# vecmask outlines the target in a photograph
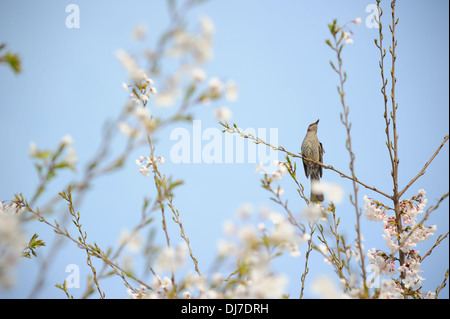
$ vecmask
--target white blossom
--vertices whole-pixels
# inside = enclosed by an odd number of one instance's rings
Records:
[[[75,148],[71,147],[70,146],[65,157],[65,161],[69,166],[74,167],[76,164],[78,160],[78,158],[76,154]]]
[[[371,266],[370,265],[371,270],[377,273],[378,274],[389,275],[393,276],[392,275],[396,274],[395,265],[395,263],[385,254],[374,248],[367,253],[367,256]]]
[[[264,166],[262,162],[260,161],[258,165],[256,166],[255,171],[259,173],[263,173],[265,172],[264,170]]]
[[[125,245],[126,248],[132,252],[137,252],[141,249],[143,242],[141,235],[137,232],[131,233],[126,229],[122,229],[118,239],[118,244],[121,245]]]
[[[335,204],[337,204],[341,203],[344,197],[344,191],[342,187],[340,185],[336,184],[328,183],[324,181],[316,182],[316,181],[311,184],[311,191],[317,194],[320,193],[324,193],[327,199]]]
[[[186,259],[187,247],[184,242],[179,244],[176,248],[170,247],[165,247],[160,253],[157,258],[155,267],[158,272],[165,272],[163,271],[171,272],[175,272],[185,266]]]
[[[154,82],[150,79],[149,79],[147,75],[143,70],[138,67],[137,63],[126,51],[122,50],[118,50],[116,53],[116,58],[120,61],[127,71],[130,79],[135,85],[140,86],[144,83],[149,84],[148,80],[150,80],[152,84]],[[125,87],[124,83],[123,85],[124,88],[128,89],[129,86]]]
[[[220,79],[216,77],[211,77],[213,78],[210,78],[208,85],[210,92],[215,95],[221,95],[223,91],[224,84],[223,83]]]
[[[272,180],[274,181],[278,181],[282,180],[283,176],[285,176],[286,175],[288,171],[284,163],[277,160],[274,160],[273,165],[274,163],[275,169],[275,170],[271,175]]]
[[[345,41],[344,43],[347,45],[348,44],[353,44],[354,42],[352,38],[350,38],[350,33],[346,32],[343,33]]]
[[[233,254],[236,250],[236,248],[234,244],[228,241],[224,240],[219,240],[217,245],[218,255],[221,257],[225,257]]]
[[[73,139],[70,135],[67,135],[63,136],[61,140],[61,144],[65,145],[66,146],[71,146],[73,143]]]
[[[231,118],[232,117],[232,113],[230,109],[227,107],[225,105],[214,110],[214,113],[217,119],[217,120],[222,121],[228,122]]]
[[[231,221],[230,220],[226,220],[223,224],[223,229],[225,233],[227,236],[231,236],[236,233],[237,228],[236,228],[235,224]]]
[[[378,207],[373,203],[371,201],[367,196],[364,196],[363,199],[365,203],[364,210],[364,214],[368,220],[373,221],[384,221],[386,217],[386,214],[383,207]]]
[[[200,23],[202,31],[205,35],[210,36],[214,33],[215,29],[212,19],[206,16],[202,16],[200,19]]]
[[[118,123],[118,127],[120,131],[124,136],[129,137],[133,137],[137,135],[137,131],[131,127],[128,123],[122,121]]]
[[[417,255],[419,251],[412,251],[412,253],[408,255],[408,257],[404,264],[399,267],[398,266],[398,270],[405,273],[405,277],[402,281],[406,288],[416,288],[420,287],[424,278],[419,274],[422,272],[421,268],[420,257]]]
[[[29,156],[32,157],[38,154],[38,150],[37,146],[35,142],[30,142],[29,147]]]
[[[348,296],[347,296],[341,292],[341,289],[339,289],[333,280],[333,279],[328,276],[324,275],[322,275],[313,281],[312,285],[312,289],[314,293],[325,299],[337,299],[348,298]]]
[[[144,122],[148,120],[150,116],[150,112],[148,108],[144,107],[136,107],[134,111],[134,115],[140,122]]]
[[[404,298],[402,294],[403,293],[403,289],[396,284],[393,279],[381,279],[380,295],[379,296],[380,299],[402,299]]]
[[[199,68],[193,68],[191,71],[191,76],[192,80],[198,83],[203,82],[206,78],[206,73],[203,69]]]
[[[233,102],[237,101],[238,97],[238,92],[237,87],[233,80],[228,80],[226,84],[225,93],[225,97],[228,101]]]
[[[239,206],[236,212],[237,217],[241,219],[244,219],[249,217],[252,213],[254,209],[253,205],[249,203],[246,203]]]
[[[150,95],[154,97],[155,96],[157,95],[157,89],[154,87],[150,87],[149,92]]]
[[[155,101],[156,105],[160,107],[170,107],[175,103],[176,95],[177,95],[176,92],[172,91],[162,91],[156,96]]]
[[[147,177],[149,177],[150,172],[149,167],[152,165],[153,161],[149,158],[151,157],[146,157],[140,156],[139,160],[135,160],[137,166],[138,165],[140,167],[138,171],[144,176]]]
[[[25,234],[22,228],[20,215],[26,210],[14,203],[6,204],[0,200],[0,288],[8,288],[15,284],[15,269],[20,260],[22,251],[25,244]]]
[[[321,221],[327,221],[327,217],[328,213],[322,206],[316,203],[313,204],[308,206],[304,209],[302,213],[302,217],[308,221],[312,222]]]

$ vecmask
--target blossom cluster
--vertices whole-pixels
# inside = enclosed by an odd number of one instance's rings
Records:
[[[159,157],[153,156],[153,158],[141,156],[140,155],[139,159],[136,159],[136,164],[140,167],[139,170],[139,174],[140,172],[143,176],[148,177],[150,172],[149,167],[153,165],[153,163],[158,163],[162,164],[166,161],[164,157]]]
[[[0,201],[0,288],[6,288],[11,287],[14,283],[14,271],[19,261],[25,242],[25,234],[21,226],[21,219],[20,215],[25,209],[14,203],[7,204],[4,202]]]
[[[242,222],[243,220],[243,226],[231,221],[224,222],[224,230],[229,240],[223,240],[219,242],[218,250],[220,256],[234,256],[236,259],[241,260],[254,253],[255,248],[265,248],[269,245],[281,252],[288,252],[291,256],[296,257],[300,255],[299,249],[299,245],[311,238],[307,233],[299,232],[296,228],[286,216],[280,213],[272,211],[265,207],[261,207],[258,214],[255,214],[251,205],[242,205],[237,211],[237,215]],[[252,217],[258,220],[250,224],[250,221]],[[232,240],[237,238],[237,243]]]
[[[136,104],[140,104],[142,102],[145,107],[148,101],[150,96],[155,96],[157,92],[156,88],[152,87],[154,83],[140,67],[139,69],[137,62],[126,51],[120,50],[116,52],[116,56],[128,72],[129,77],[132,83],[130,84],[123,83],[122,86],[127,90],[131,88],[132,90],[130,97]]]
[[[242,205],[237,211],[238,222],[228,221],[224,223],[224,230],[227,237],[218,242],[218,253],[222,259],[238,266],[238,278],[230,282],[224,297],[243,298],[279,298],[283,296],[288,281],[286,275],[274,273],[270,264],[274,257],[286,253],[293,257],[300,256],[299,246],[310,239],[310,235],[297,229],[286,216],[262,206],[257,214],[251,205]]]
[[[159,80],[160,86],[160,90],[158,94],[155,98],[155,106],[162,107],[172,107],[182,97],[181,104],[185,107],[194,103],[200,103],[206,106],[210,105],[211,101],[225,97],[228,102],[235,102],[238,98],[238,94],[237,87],[233,80],[224,81],[216,76],[208,77],[203,65],[213,57],[213,39],[215,28],[213,21],[208,16],[203,16],[199,18],[198,28],[190,30],[184,27],[180,27],[174,28],[160,44],[163,46],[147,51],[147,56],[154,67],[152,76],[160,76],[162,66],[158,60],[163,56],[167,58],[168,63],[163,65],[171,72],[164,72],[167,74]],[[221,106],[214,109],[213,113],[219,121],[229,121],[232,115],[231,110],[226,106]],[[172,59],[176,61],[172,66],[170,62]],[[183,61],[181,64],[177,61]]]
[[[349,44],[353,44],[354,42],[352,38],[350,36],[354,33],[350,30],[349,29],[347,33],[347,31],[343,31],[343,36],[345,40],[344,44],[346,45]],[[359,17],[354,20],[351,21],[351,23],[353,23],[357,26],[359,26],[361,23],[361,18]]]
[[[175,284],[174,280],[163,274],[168,273],[175,273],[182,270],[186,266],[187,249],[184,243],[174,247],[166,247],[161,251],[156,260],[154,277],[150,288],[142,286],[135,291],[128,290],[128,294],[133,298],[168,298],[172,297],[185,298],[280,298],[284,296],[288,280],[284,274],[278,274],[273,271],[271,263],[276,256],[286,253],[293,257],[299,257],[299,246],[310,239],[310,235],[300,231],[283,215],[263,207],[256,213],[251,205],[246,204],[239,207],[236,213],[238,218],[237,222],[227,221],[223,225],[226,238],[218,241],[218,260],[221,264],[230,266],[234,271],[228,276],[218,272],[208,275],[188,273],[180,281]],[[256,223],[251,219],[257,219]]]
[[[193,31],[192,32],[185,29],[178,29],[174,32],[173,43],[167,53],[168,57],[178,59],[182,59],[188,57],[192,58],[193,61],[197,63],[204,63],[210,60],[213,56],[213,36],[215,29],[213,21],[208,16],[201,16],[199,23],[199,30]]]
[[[427,201],[424,190],[422,188],[417,194],[410,199],[401,200],[399,204],[402,224],[406,226],[399,234],[395,216],[386,214],[387,207],[382,204],[364,196],[365,206],[365,211],[364,213],[368,220],[382,222],[384,226],[383,229],[383,237],[390,251],[390,254],[374,248],[368,252],[367,256],[370,262],[370,268],[378,274],[393,276],[400,272],[404,274],[402,281],[402,285],[407,289],[419,289],[424,278],[420,274],[421,258],[418,251],[412,248],[417,247],[417,243],[426,240],[432,236],[436,230],[438,226],[424,226],[422,221],[418,222],[417,219],[424,211]],[[391,279],[392,282],[383,281],[380,292],[380,297],[392,298],[397,297],[402,298],[402,289],[396,282]],[[405,263],[396,268],[395,264],[395,254],[399,251],[405,254]],[[430,297],[433,293],[427,293],[424,297]]]
[[[150,97],[155,97],[157,94],[157,90],[154,86],[154,81],[148,77],[145,71],[139,67],[137,62],[133,57],[123,50],[119,50],[115,53],[117,58],[127,70],[131,84],[122,83],[123,88],[127,91],[131,90],[129,97],[132,103],[128,108],[135,112],[136,117],[142,121],[147,121],[149,117],[149,112],[145,107],[149,101]],[[123,134],[130,136],[135,136],[137,131],[126,126],[124,122],[121,122],[119,126]],[[133,105],[137,107],[133,109]],[[144,108],[144,111],[140,110]]]
[[[73,146],[74,142],[72,136],[68,135],[64,135],[61,139],[59,146],[56,152],[49,150],[43,150],[38,148],[35,142],[30,142],[29,147],[29,156],[32,158],[39,159],[43,161],[43,165],[39,164],[35,164],[38,169],[40,173],[44,166],[48,166],[50,158],[55,162],[63,152],[63,150],[67,150],[65,157],[61,159],[57,164],[53,165],[55,169],[56,168],[61,168],[68,167],[74,169],[78,161],[75,148]]]
[[[180,102],[180,110],[185,110],[195,104],[211,105],[211,101],[225,97],[228,102],[235,102],[238,98],[238,92],[236,84],[230,79],[226,81],[214,76],[208,78],[207,74],[202,65],[210,60],[213,54],[212,43],[214,32],[214,24],[210,18],[202,16],[199,21],[199,28],[193,31],[183,27],[178,27],[171,31],[164,40],[159,43],[160,47],[145,52],[151,66],[149,71],[152,78],[148,77],[146,72],[138,66],[138,59],[123,50],[117,50],[116,56],[128,72],[132,84],[121,84],[127,91],[131,91],[129,95],[133,106],[146,106],[150,99],[154,97],[154,105],[158,107],[171,107],[182,98]],[[213,114],[218,121],[229,121],[233,114],[228,106],[220,106],[213,109]],[[122,121],[119,126],[122,133],[130,137],[138,137],[139,130]],[[170,63],[164,65],[170,72],[163,73],[161,69],[163,65],[158,61],[163,57],[168,58],[168,63],[173,58],[184,62],[180,64],[175,62],[172,69]],[[133,39],[140,40],[145,37],[145,26],[139,25],[133,34]],[[158,92],[154,86],[154,77],[158,82],[160,88]],[[156,125],[152,121],[148,121],[147,126]]]

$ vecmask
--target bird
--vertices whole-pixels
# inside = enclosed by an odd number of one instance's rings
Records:
[[[324,196],[322,192],[313,192],[312,188],[314,183],[318,183],[322,175],[323,170],[321,166],[305,159],[305,157],[313,160],[317,162],[323,163],[323,155],[325,152],[322,143],[318,139],[317,134],[319,119],[315,122],[310,124],[308,127],[306,135],[302,143],[301,150],[303,158],[302,158],[304,170],[306,178],[310,178],[311,182],[311,193],[310,198],[311,202],[324,202]]]

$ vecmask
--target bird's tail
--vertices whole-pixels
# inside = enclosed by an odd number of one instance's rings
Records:
[[[323,202],[324,200],[324,195],[322,191],[316,189],[320,187],[317,187],[320,182],[319,179],[316,179],[311,177],[311,188],[310,201],[314,203],[317,202]],[[314,188],[314,192],[313,190]]]

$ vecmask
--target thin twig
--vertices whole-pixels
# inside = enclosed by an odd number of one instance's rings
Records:
[[[100,259],[105,263],[110,266],[115,273],[124,281],[126,287],[134,291],[136,290],[127,282],[126,276],[134,280],[140,284],[150,289],[152,288],[144,282],[133,276],[127,272],[117,263],[110,261],[100,248],[96,244],[92,245],[86,244],[76,239],[71,236],[66,228],[62,229],[58,222],[55,219],[54,224],[48,221],[39,211],[39,209],[34,210],[23,197],[21,194],[16,196],[15,203],[17,203],[20,207],[24,207],[29,212],[38,218],[39,221],[44,223],[54,230],[56,234],[61,235],[67,238],[71,241],[75,243],[80,249],[83,249],[90,253],[91,255]]]
[[[435,298],[437,299],[439,294],[442,289],[446,286],[449,275],[449,270],[447,269],[446,273],[445,271],[444,279],[440,286],[437,287],[435,291]]]
[[[184,240],[185,241],[189,251],[190,256],[194,264],[195,269],[197,273],[201,276],[201,273],[198,266],[198,261],[194,256],[191,247],[189,238],[186,235],[181,221],[179,217],[180,215],[179,211],[174,208],[173,203],[173,196],[169,196],[168,199],[169,202],[168,205],[171,209],[173,213],[174,217],[174,221],[179,225],[180,229],[180,234],[181,236]]]
[[[83,243],[85,247],[89,247],[86,242],[87,236],[86,232],[82,232],[80,221],[80,212],[76,213],[73,206],[71,189],[69,186],[67,193],[65,192],[60,193],[59,195],[68,202],[69,214],[74,218],[73,221],[78,230],[80,235],[78,238],[79,242]],[[99,294],[101,299],[105,299],[105,293],[101,289],[98,281],[97,272],[92,262],[91,258],[91,254],[87,248],[85,249],[87,256],[87,263],[93,275],[93,281]]]
[[[360,261],[364,290],[364,294],[368,295],[368,288],[366,284],[366,277],[365,260],[362,249],[362,244],[361,225],[360,221],[361,213],[358,203],[358,186],[355,179],[356,177],[354,164],[355,156],[352,149],[351,128],[351,124],[349,120],[349,108],[345,101],[345,93],[344,84],[347,77],[342,68],[343,61],[341,57],[341,52],[346,43],[342,43],[345,37],[342,28],[337,28],[336,19],[330,27],[330,30],[333,36],[334,42],[334,46],[327,42],[331,48],[335,51],[338,63],[338,67],[337,69],[331,61],[330,63],[339,76],[339,82],[338,91],[343,111],[340,115],[342,124],[344,125],[347,134],[346,147],[350,157],[350,161],[349,166],[351,174],[353,178],[352,182],[353,186],[353,200],[351,195],[350,200],[355,209],[356,221],[357,246],[361,258]],[[337,240],[338,260],[339,264],[341,264],[339,249],[338,234],[335,234]]]
[[[379,33],[379,45],[377,39],[375,39],[375,44],[380,51],[380,59],[379,64],[381,75],[382,83],[381,92],[383,96],[384,106],[384,116],[386,127],[385,131],[387,140],[386,145],[388,149],[390,160],[392,168],[391,175],[394,171],[394,158],[392,152],[392,145],[390,137],[390,119],[388,116],[388,106],[387,108],[388,97],[386,93],[386,86],[388,82],[384,75],[384,58],[386,55],[386,51],[383,47],[383,38],[381,18],[383,11],[380,5],[380,0],[377,0],[378,17]]]
[[[309,224],[310,232],[310,237],[307,243],[308,247],[306,252],[304,270],[302,275],[301,276],[301,288],[300,295],[299,299],[302,299],[304,291],[306,276],[308,274],[309,270],[308,265],[310,252],[311,252],[313,248],[312,245],[312,237],[315,231],[315,226],[314,222]]]
[[[402,196],[411,185],[420,177],[425,174],[425,171],[428,166],[429,166],[436,156],[440,151],[445,144],[449,139],[449,135],[444,136],[444,140],[435,152],[417,175],[409,182],[399,194],[399,196]]]
[[[395,219],[398,237],[398,244],[401,245],[400,240],[403,230],[400,203],[400,195],[398,187],[398,169],[399,165],[398,152],[398,141],[397,124],[396,111],[398,107],[395,97],[395,88],[397,80],[395,74],[396,53],[397,41],[395,37],[395,31],[398,20],[395,19],[395,10],[396,0],[391,1],[391,9],[392,23],[389,27],[391,33],[392,43],[389,49],[392,59],[391,72],[391,94],[392,110],[390,114],[392,119],[393,139],[393,145],[390,145],[393,151],[392,165],[393,169],[391,173],[393,182],[393,195],[392,197],[395,214]],[[405,262],[405,253],[401,250],[399,250],[399,261],[402,266]],[[400,279],[404,279],[406,275],[404,271],[400,275]]]
[[[433,249],[437,247],[444,239],[448,237],[449,233],[448,231],[446,234],[442,236],[442,235],[438,237],[438,238],[435,243],[424,256],[421,257],[420,262],[421,262],[428,256],[432,253]]]
[[[267,142],[260,138],[256,137],[251,134],[247,134],[239,129],[235,123],[231,128],[227,122],[218,122],[225,127],[225,132],[239,134],[241,137],[250,139],[256,144],[263,144],[271,148],[276,151],[281,151],[294,158],[303,159],[310,162],[317,164],[324,168],[338,173],[341,178],[345,178],[355,182],[366,188],[378,193],[392,200],[392,197],[384,192],[372,187],[361,181],[355,176],[353,177],[347,175],[341,171],[335,168],[331,165],[326,165],[318,161],[313,160],[307,157],[302,156],[301,153],[297,154],[291,152],[287,150],[282,146],[275,146]]]

